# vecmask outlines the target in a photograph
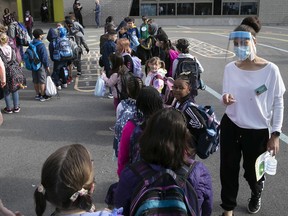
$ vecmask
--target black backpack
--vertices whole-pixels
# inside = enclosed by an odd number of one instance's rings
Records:
[[[131,199],[130,212],[130,216],[141,215],[150,216],[155,215],[168,216],[199,216],[200,214],[197,195],[195,190],[188,180],[190,174],[197,162],[195,162],[189,167],[183,166],[179,171],[175,172],[170,169],[165,169],[161,171],[156,171],[151,168],[150,165],[143,161],[139,161],[128,166],[138,176],[140,176],[142,180],[136,188]]]
[[[188,117],[191,113],[191,111],[194,113],[196,118],[201,122],[202,126],[200,129],[194,128],[189,124],[188,127],[189,130],[196,140],[196,146],[197,154],[201,159],[205,159],[218,150],[220,143],[220,123],[217,119],[213,107],[209,105],[204,106],[198,105],[189,101],[184,104],[183,109],[181,109],[187,119],[190,119]],[[188,107],[192,110],[186,110]]]
[[[128,98],[127,85],[128,81],[133,78],[136,82],[137,77],[131,72],[126,72],[122,75],[121,76],[121,92],[118,88],[118,86],[116,82],[115,87],[117,92],[118,98],[120,101]]]
[[[202,80],[201,81],[200,73],[203,71],[200,71],[199,66],[199,65],[197,62],[195,57],[193,58],[178,58],[178,62],[175,73],[174,77],[175,81],[180,75],[185,75],[189,77],[191,88],[191,93],[196,96],[197,94],[198,96],[198,89],[205,89],[205,86]]]

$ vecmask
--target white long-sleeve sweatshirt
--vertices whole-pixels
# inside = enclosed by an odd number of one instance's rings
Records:
[[[270,62],[263,68],[259,70],[251,71],[242,70],[235,65],[235,61],[234,61],[226,65],[224,72],[223,87],[223,95],[227,93],[232,94],[236,102],[231,105],[228,105],[225,112],[232,121],[241,128],[254,129],[259,129],[270,128],[272,132],[275,131],[281,131],[283,120],[284,104],[283,95],[286,90],[278,67],[274,64]],[[266,86],[267,90],[260,94],[255,93],[262,86]]]

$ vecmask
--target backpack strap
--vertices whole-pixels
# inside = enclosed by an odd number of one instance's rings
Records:
[[[153,86],[154,81],[158,79],[160,79],[164,81],[164,79],[161,75],[157,73],[154,77],[153,75],[153,78],[151,80],[149,85],[152,86]]]
[[[7,57],[5,56],[1,48],[0,49],[0,56],[3,62],[5,67],[7,67],[8,63]]]

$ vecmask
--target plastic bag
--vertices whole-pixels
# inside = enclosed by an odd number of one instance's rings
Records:
[[[57,90],[55,85],[53,81],[52,80],[51,76],[47,76],[46,84],[46,88],[45,93],[47,96],[53,96],[57,95]]]
[[[94,93],[95,96],[98,96],[103,97],[106,91],[105,82],[102,78],[100,75],[96,82]]]

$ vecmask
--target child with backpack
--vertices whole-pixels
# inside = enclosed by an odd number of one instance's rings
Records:
[[[139,140],[141,160],[126,167],[121,173],[118,185],[115,192],[115,206],[123,206],[124,210],[124,215],[142,215],[145,208],[145,215],[161,215],[167,211],[171,215],[185,215],[210,216],[212,212],[213,202],[213,195],[211,177],[207,168],[203,163],[192,159],[195,153],[193,148],[191,148],[192,137],[186,127],[186,120],[182,113],[172,108],[159,110],[151,116]],[[150,205],[146,205],[147,201]]]
[[[122,77],[122,84],[121,95],[123,95],[123,98],[118,105],[116,111],[115,135],[114,137],[113,144],[113,148],[115,152],[115,156],[118,157],[119,145],[122,133],[123,128],[129,119],[132,119],[136,113],[136,99],[143,85],[142,79],[133,75],[131,72],[127,72],[129,73],[125,73]]]
[[[116,50],[116,43],[115,43],[117,39],[117,34],[116,30],[110,30],[108,33],[108,40],[104,42],[103,48],[103,52],[101,57],[100,57],[102,62],[104,66],[104,69],[108,78],[111,76],[111,71],[110,73],[111,67],[109,61],[109,55],[115,52]],[[113,98],[112,91],[111,87],[110,89],[109,87],[109,93],[108,98]]]
[[[156,89],[152,87],[148,86],[142,88],[139,93],[138,98],[137,96],[136,103],[137,115],[136,115],[126,123],[122,131],[122,133],[119,147],[118,160],[118,166],[117,173],[119,177],[124,168],[130,163],[135,162],[139,159],[139,138],[146,125],[148,120],[152,114],[159,110],[163,108],[163,102],[161,97]]]
[[[12,72],[12,65],[14,66],[13,68],[17,68],[22,71],[22,70],[19,66],[18,62],[16,62],[16,58],[14,50],[8,45],[8,37],[6,33],[0,33],[0,57],[4,65],[6,73],[4,77],[3,78],[3,83],[6,79],[6,84],[3,90],[4,90],[4,97],[6,105],[7,106],[3,109],[4,113],[9,114],[16,113],[20,112],[19,93],[18,89],[24,88],[23,83],[18,82],[17,78],[14,76],[18,76]],[[2,83],[2,78],[1,81]]]
[[[191,98],[194,103],[195,99],[195,98],[198,94],[198,88],[202,89],[206,87],[204,87],[200,78],[200,74],[204,72],[204,69],[200,63],[198,59],[197,59],[189,53],[189,41],[186,39],[182,38],[177,40],[176,45],[177,50],[180,52],[177,58],[177,59],[174,60],[172,68],[172,76],[175,80],[182,73],[186,73],[186,75],[188,75],[190,79],[191,91]]]
[[[75,16],[71,15],[70,18],[65,19],[65,22],[68,28],[68,31],[70,36],[74,36],[77,44],[80,48],[83,45],[88,55],[89,52],[90,51],[85,39],[84,34],[84,29],[82,25],[79,22],[75,21]],[[80,76],[81,76],[82,72],[82,66],[81,57],[83,53],[82,49],[80,49],[76,60],[74,60],[74,65],[76,66],[77,70],[77,75]]]
[[[32,69],[32,79],[34,86],[35,91],[36,93],[35,100],[39,100],[41,102],[51,99],[51,97],[46,95],[45,91],[46,87],[46,75],[50,75],[50,71],[48,57],[48,53],[46,49],[45,45],[42,41],[44,38],[45,33],[44,33],[42,29],[34,29],[33,34],[34,38],[32,42],[31,42],[36,48],[36,52],[38,56],[41,63],[40,69],[36,70]],[[43,66],[44,70],[42,68]]]
[[[175,59],[177,59],[178,55],[178,53],[172,45],[171,41],[168,39],[168,35],[166,33],[162,28],[158,28],[158,32],[156,36],[154,37],[156,40],[156,46],[159,47],[159,53],[158,57],[163,61],[165,62],[165,67],[167,71],[166,77],[172,77],[172,66]]]
[[[122,209],[115,209],[110,212],[106,210],[102,211],[95,211],[95,206],[93,203],[92,196],[95,186],[93,161],[90,153],[83,145],[76,144],[64,146],[58,149],[47,158],[43,165],[41,173],[41,181],[34,193],[35,207],[36,215],[40,216],[44,215],[46,208],[46,202],[48,201],[56,209],[52,215],[57,216],[61,215],[72,216],[102,216],[113,216],[122,215]],[[64,170],[63,167],[67,167]]]
[[[122,89],[121,80],[122,80],[122,76],[129,71],[125,65],[124,64],[123,59],[121,54],[111,53],[109,56],[109,60],[111,68],[110,73],[111,74],[109,78],[107,76],[104,70],[102,73],[102,78],[105,82],[108,87],[112,88],[112,93],[114,100],[114,104],[115,112],[121,99],[120,97],[120,93]]]
[[[49,30],[47,38],[49,41],[49,49],[50,57],[53,62],[53,69],[52,78],[58,90],[61,90],[63,86],[63,88],[67,88],[67,82],[69,74],[68,67],[68,63],[72,64],[71,63],[71,61],[75,59],[75,56],[74,51],[72,47],[72,43],[71,42],[67,36],[67,30],[63,27],[57,27],[56,29],[52,28]]]
[[[146,77],[145,81],[145,85],[147,86],[151,86],[155,88],[161,95],[164,84],[164,79],[165,75],[167,72],[165,68],[165,63],[162,61],[161,61],[159,57],[153,57],[147,61],[146,66],[148,71],[149,71]]]
[[[212,109],[207,108],[209,107],[204,107],[205,111],[205,116],[201,116],[202,111],[196,108],[201,107],[193,102],[190,96],[191,87],[189,77],[185,75],[181,75],[174,81],[173,88],[173,94],[176,100],[173,105],[173,107],[181,111],[185,116],[187,120],[187,127],[195,139],[196,146],[195,146],[198,156],[203,159],[207,158],[209,155],[213,153],[218,149],[219,143],[220,127],[218,122],[214,113],[211,113]],[[210,137],[207,129],[210,129],[211,135]],[[206,120],[209,120],[209,125],[208,123]]]
[[[144,77],[143,76],[142,69],[142,65],[141,61],[138,57],[133,54],[134,53],[132,49],[130,47],[130,43],[128,39],[126,38],[122,38],[117,40],[116,51],[119,53],[121,53],[124,59],[124,63],[129,70],[131,72],[136,76],[140,78]]]

